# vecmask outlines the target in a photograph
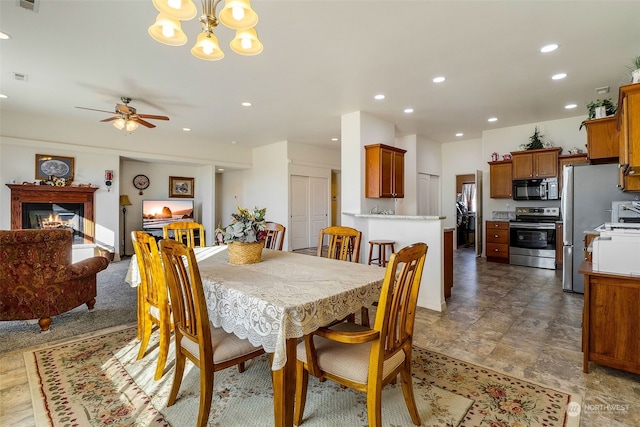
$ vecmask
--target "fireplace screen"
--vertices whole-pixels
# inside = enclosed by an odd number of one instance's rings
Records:
[[[68,228],[73,230],[73,244],[84,244],[84,232],[83,228],[84,222],[84,205],[81,203],[23,203],[23,229],[39,229],[62,228]]]

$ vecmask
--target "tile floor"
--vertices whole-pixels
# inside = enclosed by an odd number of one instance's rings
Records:
[[[561,292],[561,272],[491,263],[482,258],[476,258],[471,249],[461,249],[455,252],[454,263],[455,267],[452,297],[447,302],[447,311],[440,313],[424,309],[418,309],[414,341],[417,345],[567,391],[583,395],[581,419],[581,426],[640,426],[640,375],[591,364],[589,374],[582,373],[581,329],[582,295]],[[0,356],[0,425],[35,426],[21,351]]]

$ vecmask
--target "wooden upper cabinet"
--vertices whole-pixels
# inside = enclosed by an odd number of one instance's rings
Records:
[[[512,152],[512,175],[513,179],[527,179],[552,178],[558,176],[558,159],[559,153],[562,149],[558,147],[553,148]]]
[[[620,184],[623,190],[628,191],[640,191],[640,84],[630,84],[632,85],[621,86],[619,90],[619,97],[617,119],[617,130],[619,134],[619,164],[621,165]]]
[[[616,116],[585,121],[587,136],[587,153],[589,161],[593,164],[618,163],[619,159],[619,150],[620,146],[619,141],[618,132],[616,128],[617,122]]]
[[[512,199],[512,161],[508,160],[504,161],[489,162],[490,168],[490,198],[505,198]]]
[[[366,169],[365,176],[365,192],[367,198],[404,198],[404,155],[407,151],[395,147],[382,144],[365,145],[365,165]]]

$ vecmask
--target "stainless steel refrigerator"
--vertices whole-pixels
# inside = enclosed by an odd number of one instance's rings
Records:
[[[637,194],[622,192],[618,187],[618,164],[592,165],[581,165],[565,166],[563,170],[563,184],[561,210],[563,221],[563,290],[569,292],[584,293],[584,282],[583,275],[578,274],[578,270],[584,259],[584,232],[593,229],[606,222],[611,222],[611,214],[612,200],[631,200],[636,198]]]

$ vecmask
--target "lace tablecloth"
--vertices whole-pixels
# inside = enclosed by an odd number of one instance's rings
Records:
[[[379,267],[287,252],[263,249],[262,262],[248,265],[234,265],[229,263],[225,245],[209,248],[194,248],[198,262],[210,319],[214,326],[248,340],[255,346],[262,346],[268,353],[274,353],[272,370],[282,369],[286,362],[286,340],[303,336],[359,310],[363,306],[369,306],[378,299],[385,269]],[[132,259],[127,280],[134,287],[137,265]]]

